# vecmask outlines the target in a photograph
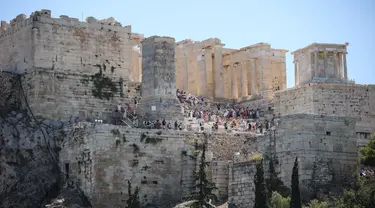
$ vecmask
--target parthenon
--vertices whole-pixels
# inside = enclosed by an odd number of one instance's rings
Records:
[[[235,99],[257,95],[262,95],[266,97],[271,97],[275,91],[286,89],[286,71],[285,54],[289,51],[281,49],[273,49],[268,43],[260,43],[239,49],[234,49],[226,48],[219,38],[211,38],[203,41],[193,41],[189,39],[181,41],[176,43],[176,85],[178,89],[197,95],[219,99]],[[138,34],[133,38],[135,45],[133,49],[132,68],[133,81],[141,81],[141,57],[139,49],[141,45],[139,42],[141,36]]]

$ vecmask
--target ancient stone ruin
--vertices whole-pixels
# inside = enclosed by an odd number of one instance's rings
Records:
[[[239,49],[228,49],[217,37],[201,41],[184,40],[176,43],[173,38],[154,36],[146,38],[141,34],[132,32],[131,26],[123,26],[112,17],[101,21],[89,16],[85,22],[66,16],[52,19],[50,10],[41,10],[29,15],[19,15],[9,23],[2,21],[0,31],[0,181],[0,207],[12,207],[14,203],[22,207],[61,207],[65,202],[82,207],[124,207],[128,198],[128,180],[141,190],[139,196],[143,207],[172,207],[184,201],[194,192],[195,179],[194,172],[198,170],[199,146],[205,141],[209,142],[206,157],[208,163],[207,176],[216,185],[219,202],[243,208],[253,206],[256,154],[262,155],[266,165],[272,157],[281,180],[289,187],[294,158],[299,157],[301,189],[304,198],[328,193],[335,194],[342,185],[351,183],[358,164],[358,149],[367,143],[370,135],[375,129],[375,85],[358,85],[348,77],[347,60],[348,43],[342,44],[315,43],[293,52],[295,68],[295,87],[287,89],[285,55],[287,50],[271,48],[270,44],[260,43]]]

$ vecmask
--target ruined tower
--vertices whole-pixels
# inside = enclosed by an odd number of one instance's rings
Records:
[[[183,119],[180,104],[176,95],[176,84],[175,61],[175,39],[168,37],[164,37],[152,36],[142,41],[142,88],[141,92],[142,96],[142,100],[138,109],[139,109],[140,120],[142,121],[146,120],[151,121],[164,119],[172,122],[176,120],[178,121]]]

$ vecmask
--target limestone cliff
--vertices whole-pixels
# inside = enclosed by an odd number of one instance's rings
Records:
[[[0,207],[6,208],[17,207],[40,207],[51,199],[59,195],[61,179],[60,168],[58,162],[58,155],[59,147],[65,134],[64,129],[65,124],[61,122],[51,121],[45,121],[38,123],[25,113],[17,113],[13,112],[7,116],[0,118]]]

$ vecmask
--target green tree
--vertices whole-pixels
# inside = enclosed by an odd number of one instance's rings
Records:
[[[343,194],[335,203],[335,207],[338,208],[373,208],[375,204],[375,182],[374,177],[363,177],[359,179],[356,189],[346,190],[345,190]]]
[[[292,175],[291,186],[291,195],[290,208],[300,208],[302,207],[301,196],[299,186],[299,171],[298,158],[296,157],[294,164]]]
[[[266,189],[264,177],[263,162],[263,160],[262,159],[260,163],[256,165],[256,173],[254,178],[255,192],[255,201],[254,208],[266,208],[270,207],[268,205]]]
[[[359,177],[355,189],[345,190],[342,196],[335,201],[335,207],[340,208],[370,208],[374,207],[375,203],[375,175],[371,175],[370,171],[366,175]],[[373,170],[374,172],[375,164],[375,140],[373,135],[371,141],[364,147],[360,150],[361,156],[360,158],[362,165],[365,165],[367,170]]]
[[[209,204],[210,200],[217,200],[217,196],[215,194],[211,193],[218,188],[215,187],[215,184],[208,181],[206,173],[206,167],[208,166],[208,162],[206,162],[205,154],[207,146],[206,140],[203,144],[202,149],[200,160],[199,169],[195,176],[197,184],[196,183],[195,188],[197,191],[193,196],[196,200],[196,201],[192,203],[191,207],[198,208],[209,207]]]
[[[277,192],[280,195],[284,197],[290,196],[289,195],[289,190],[280,179],[278,174],[275,169],[274,162],[275,161],[274,158],[271,158],[269,162],[269,177],[270,178],[266,179],[266,184],[267,188],[268,196],[270,199],[273,195],[273,192]]]
[[[290,201],[290,197],[284,197],[277,192],[275,190],[272,194],[270,202],[272,208],[289,208]]]
[[[361,163],[367,166],[371,166],[375,167],[375,139],[372,139],[365,147],[361,148],[360,152],[361,154],[361,158],[360,156]]]
[[[322,201],[320,201],[315,199],[311,201],[308,207],[309,208],[328,208],[328,202]]]
[[[127,204],[126,208],[140,208],[141,206],[141,204],[139,198],[139,187],[136,187],[134,193],[132,193],[132,188],[131,183],[128,179],[128,197]]]

